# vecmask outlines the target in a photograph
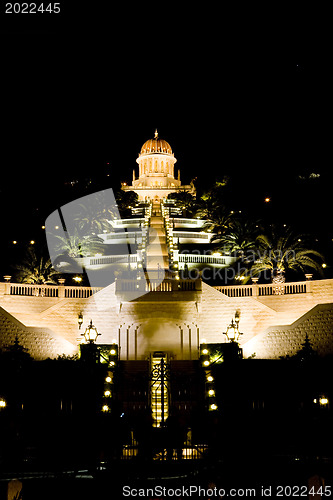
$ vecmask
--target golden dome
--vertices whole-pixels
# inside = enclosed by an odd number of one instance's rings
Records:
[[[159,153],[172,154],[172,150],[171,147],[168,142],[162,139],[158,138],[158,134],[156,129],[154,138],[146,141],[143,145],[140,152],[140,155],[143,154]]]

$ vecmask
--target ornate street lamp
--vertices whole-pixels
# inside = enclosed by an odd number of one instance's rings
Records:
[[[232,321],[228,327],[227,326],[227,331],[223,333],[227,336],[228,341],[232,343],[238,343],[239,337],[243,333],[239,332],[238,321],[235,322],[233,318]]]
[[[230,324],[227,328],[227,331],[223,333],[226,335],[229,342],[225,344],[224,353],[224,359],[230,361],[238,359],[242,359],[243,355],[242,350],[239,346],[238,342],[239,338],[242,334],[239,330],[240,311],[236,311],[235,320],[233,318]]]
[[[91,319],[89,326],[86,329],[82,336],[84,336],[86,343],[90,344],[94,344],[96,341],[98,336],[102,334],[100,334],[98,333],[96,328],[93,324]]]

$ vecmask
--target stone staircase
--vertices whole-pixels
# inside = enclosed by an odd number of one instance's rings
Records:
[[[158,272],[158,269],[167,270],[169,266],[168,249],[166,239],[166,234],[164,226],[164,220],[161,213],[160,204],[158,203],[153,203],[152,210],[152,215],[150,219],[149,238],[149,243],[147,249],[147,270]]]

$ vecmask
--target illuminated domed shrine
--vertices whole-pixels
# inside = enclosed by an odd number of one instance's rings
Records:
[[[177,161],[169,143],[163,139],[159,138],[156,130],[153,138],[146,141],[143,145],[136,161],[139,166],[139,176],[137,179],[133,169],[133,176],[132,185],[122,184],[122,190],[135,191],[138,195],[140,201],[149,200],[160,200],[165,198],[171,193],[180,188],[194,192],[194,187],[191,185],[181,185],[180,176],[180,170],[178,169],[177,180],[175,176],[174,166]]]

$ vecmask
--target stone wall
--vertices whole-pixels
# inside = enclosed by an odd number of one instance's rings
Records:
[[[333,280],[319,280],[311,282],[310,292],[291,295],[230,297],[202,282],[202,292],[186,292],[152,292],[136,300],[120,303],[113,284],[103,289],[89,298],[75,298],[20,296],[5,294],[6,285],[0,282],[0,305],[3,311],[9,313],[9,321],[18,320],[21,335],[31,335],[32,331],[43,332],[45,347],[33,347],[34,343],[29,341],[30,347],[38,358],[42,356],[53,357],[57,354],[77,352],[84,330],[91,320],[102,335],[97,339],[102,343],[110,343],[115,339],[120,342],[122,359],[144,359],[151,351],[164,349],[171,352],[179,359],[195,359],[198,354],[198,345],[203,337],[209,342],[223,342],[227,340],[224,334],[236,311],[240,311],[240,330],[243,334],[240,340],[245,356],[249,356],[256,352],[257,357],[275,358],[296,352],[304,341],[304,325],[299,332],[294,324],[308,314],[309,318],[317,312],[316,305],[333,304]],[[317,330],[322,329],[326,336],[324,344],[329,351],[333,342],[324,316],[316,316]],[[8,325],[0,325],[0,347],[8,343]],[[83,313],[84,319],[82,330],[78,329],[78,314]],[[50,338],[55,339],[54,345],[50,343]]]
[[[275,359],[281,357],[295,355],[301,348],[305,340],[307,334],[313,348],[321,355],[333,354],[333,303],[327,304],[319,304],[309,311],[296,321],[290,325],[272,326],[268,328],[262,333],[256,336],[251,340],[242,346],[246,357],[255,354],[256,358]]]
[[[3,350],[14,344],[16,337],[22,347],[26,348],[31,356],[38,360],[57,357],[60,354],[72,355],[76,352],[76,348],[70,343],[47,328],[42,329],[25,327],[23,324],[2,308],[0,306],[0,348]]]

